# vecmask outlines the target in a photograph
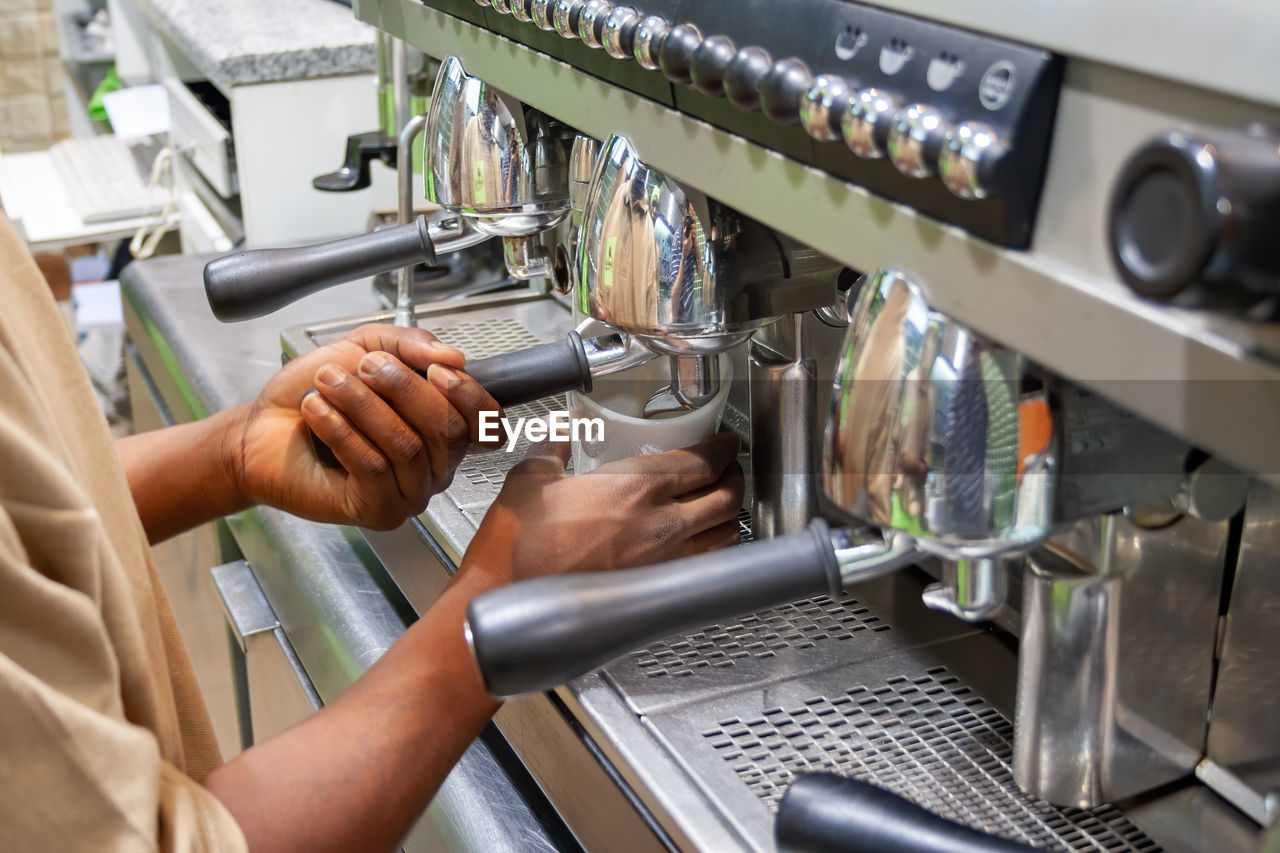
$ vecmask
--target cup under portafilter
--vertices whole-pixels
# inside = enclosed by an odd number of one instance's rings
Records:
[[[1120,477],[1099,491],[1075,440],[1074,396],[1051,394],[1049,382],[1035,383],[1018,355],[932,310],[918,285],[898,271],[880,271],[859,290],[834,382],[823,447],[823,490],[833,512],[869,526],[832,527],[816,518],[805,531],[674,562],[598,575],[559,576],[515,584],[477,597],[468,608],[468,636],[488,688],[499,696],[548,689],[643,644],[705,624],[847,587],[930,557],[942,558],[962,593],[1002,570],[996,561],[1019,555],[1043,541],[1060,521],[1115,509],[1177,490],[1187,446],[1132,419],[1112,418],[1120,453],[1146,453],[1152,470],[1168,476]],[[991,602],[972,601],[944,587],[930,604],[973,619],[989,615]],[[1077,470],[1086,474],[1079,481],[1063,474]]]
[[[508,242],[506,257],[513,277],[532,278],[550,274],[550,259],[527,239],[557,226],[569,213],[568,136],[542,116],[466,72],[457,57],[449,57],[441,64],[425,123],[424,156],[426,196],[446,210],[446,217],[420,216],[407,224],[313,246],[243,251],[212,260],[204,270],[205,289],[215,316],[227,322],[265,315],[311,293],[338,284],[418,263],[432,264],[437,254],[463,249],[495,236]],[[398,168],[408,171],[412,164],[401,161]]]

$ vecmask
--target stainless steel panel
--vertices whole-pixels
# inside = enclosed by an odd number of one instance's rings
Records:
[[[1277,653],[1280,649],[1280,490],[1259,484],[1250,492],[1225,630],[1208,741],[1208,760],[1239,779],[1243,796],[1228,797],[1255,820],[1263,823],[1280,815],[1280,668],[1277,664]]]
[[[1228,523],[1203,522],[1187,516],[1160,530],[1143,530],[1119,515],[1085,521],[1031,558],[1024,582],[1023,622],[1019,660],[1017,778],[1025,789],[1061,805],[1084,806],[1121,800],[1190,775],[1202,756],[1207,727]]]
[[[263,741],[298,723],[323,705],[321,700],[289,642],[248,563],[242,560],[214,567],[211,571],[231,633],[244,657],[247,676],[247,695],[237,696],[242,718],[251,720],[251,732],[242,733],[247,745]]]

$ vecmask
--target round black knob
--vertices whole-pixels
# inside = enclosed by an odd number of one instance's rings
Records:
[[[664,41],[659,52],[659,65],[667,79],[677,84],[687,84],[691,82],[691,63],[694,54],[703,39],[698,29],[693,24],[682,24],[673,28]]]
[[[690,66],[691,79],[694,87],[706,94],[717,97],[724,96],[724,75],[735,54],[735,48],[731,40],[725,36],[712,36],[703,41],[694,52]]]
[[[724,74],[724,87],[725,95],[730,102],[742,109],[760,110],[760,97],[758,88],[773,67],[773,59],[763,48],[752,46],[740,49],[733,57]]]
[[[812,82],[812,76],[805,64],[798,59],[790,58],[777,61],[760,83],[758,87],[761,109],[768,118],[777,123],[785,125],[794,125],[800,121],[800,110],[803,99]]]
[[[1137,294],[1154,299],[1170,299],[1196,283],[1211,289],[1205,294],[1230,292],[1266,295],[1280,292],[1280,241],[1274,240],[1276,223],[1280,220],[1280,143],[1274,138],[1238,133],[1208,137],[1172,132],[1148,142],[1129,159],[1112,190],[1109,221],[1110,253],[1123,279]]]

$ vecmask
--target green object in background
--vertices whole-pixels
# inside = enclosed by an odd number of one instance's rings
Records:
[[[115,67],[112,66],[102,81],[95,90],[86,107],[89,117],[93,120],[101,123],[110,129],[110,123],[103,102],[103,97],[107,94],[123,88]]]

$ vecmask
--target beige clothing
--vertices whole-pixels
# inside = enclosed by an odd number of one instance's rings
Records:
[[[36,266],[0,212],[0,849],[17,851],[134,850],[243,850],[246,845],[236,823],[220,802],[197,783],[220,761],[211,727],[108,430],[65,325]]]

